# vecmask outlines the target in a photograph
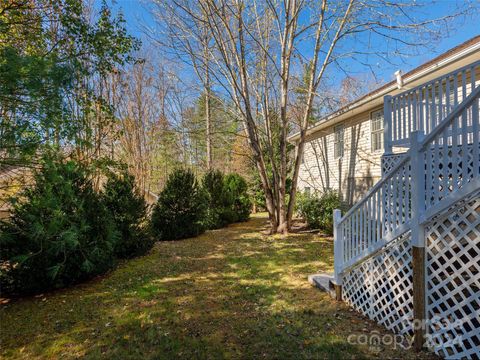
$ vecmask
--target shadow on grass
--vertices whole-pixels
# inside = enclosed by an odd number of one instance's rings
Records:
[[[368,348],[350,345],[346,339],[349,334],[363,332],[365,328],[381,330],[308,285],[306,281],[308,274],[331,270],[333,258],[332,241],[310,234],[296,234],[286,237],[261,235],[258,231],[266,223],[264,218],[255,218],[250,221],[207,233],[197,238],[157,244],[150,255],[121,263],[118,269],[102,279],[43,296],[13,302],[0,309],[1,333],[1,355],[5,358],[73,358],[77,357],[98,358],[234,358],[361,358],[375,355]],[[384,355],[407,357],[406,353],[386,348]]]

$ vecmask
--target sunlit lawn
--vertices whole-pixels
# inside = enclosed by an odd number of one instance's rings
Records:
[[[332,241],[312,234],[301,234],[285,237],[261,235],[260,231],[265,225],[265,217],[257,216],[247,223],[234,225],[222,230],[213,231],[194,239],[157,244],[150,255],[122,263],[114,272],[94,281],[38,297],[12,301],[3,306],[0,312],[1,328],[1,356],[5,358],[131,358],[185,359],[202,358],[317,358],[412,357],[413,353],[384,347],[371,349],[365,346],[349,345],[347,335],[383,330],[309,285],[306,276],[319,271],[332,271]]]

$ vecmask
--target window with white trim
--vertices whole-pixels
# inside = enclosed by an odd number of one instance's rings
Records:
[[[343,124],[339,124],[334,127],[334,155],[335,159],[343,157],[344,153],[344,126]]]
[[[383,109],[379,110],[371,113],[371,147],[372,151],[382,150],[384,146],[384,116]]]

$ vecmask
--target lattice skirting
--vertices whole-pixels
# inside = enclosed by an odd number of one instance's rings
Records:
[[[480,209],[480,198],[477,197],[427,226],[426,237],[427,267],[427,315],[429,319],[427,330],[429,346],[433,351],[443,357],[457,359],[461,358],[480,359]]]
[[[396,241],[374,256],[348,271],[343,275],[343,299],[355,309],[380,324],[396,333],[409,336],[413,335],[412,323],[413,317],[411,249],[410,236],[408,232]]]

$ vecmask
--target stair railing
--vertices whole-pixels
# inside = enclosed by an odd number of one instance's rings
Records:
[[[432,132],[441,121],[480,84],[480,60],[432,80],[395,96],[384,96],[384,133],[385,153],[390,154],[393,146],[400,146],[405,147],[409,145],[409,133],[416,131],[422,131],[426,134]]]
[[[335,281],[340,286],[342,282],[342,272],[375,254],[381,248],[413,228],[423,224],[433,216],[480,187],[480,135],[479,112],[480,86],[477,86],[441,120],[437,123],[435,128],[424,137],[422,130],[412,131],[409,136],[410,148],[402,159],[358,202],[342,217],[337,210],[334,215]],[[414,239],[412,233],[412,243],[420,240]]]

